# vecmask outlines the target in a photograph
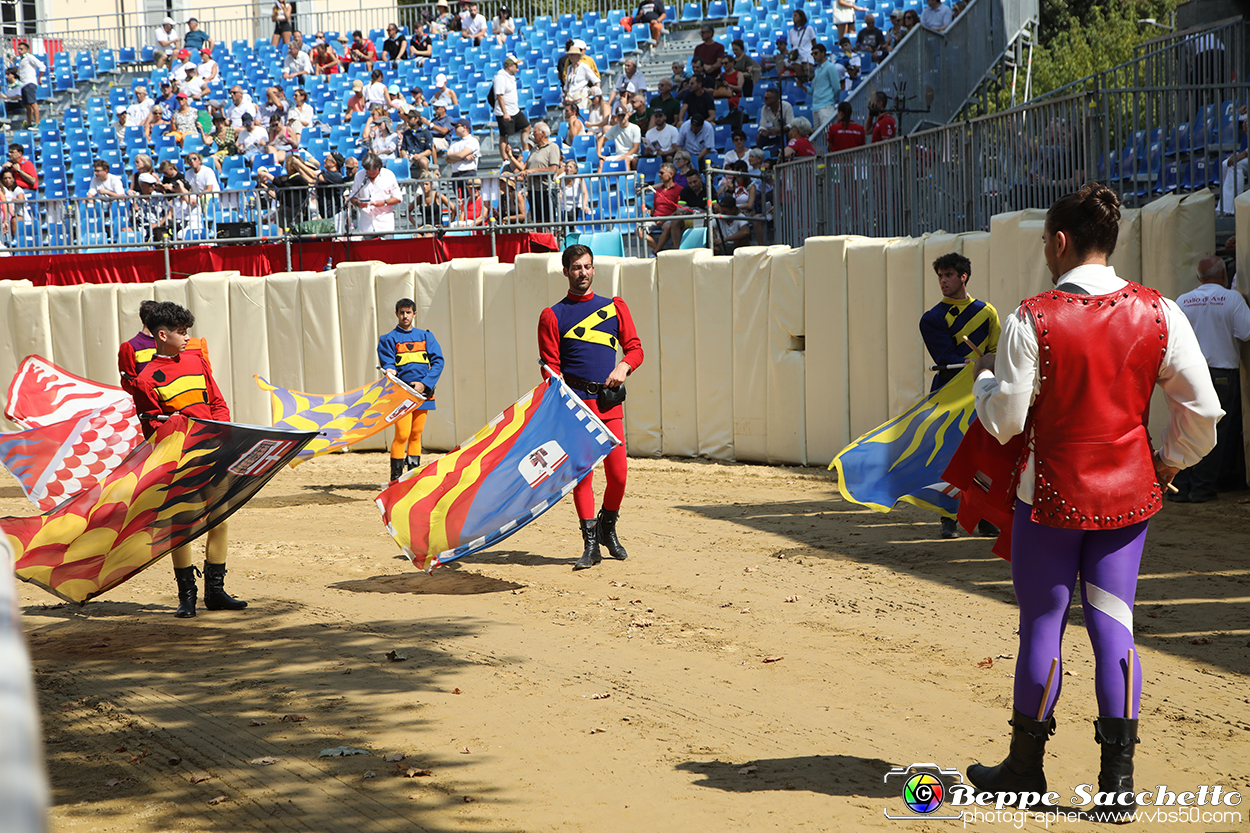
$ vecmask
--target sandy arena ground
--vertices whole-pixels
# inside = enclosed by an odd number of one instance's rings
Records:
[[[841,500],[826,471],[634,459],[620,528],[631,558],[574,574],[580,541],[570,500],[496,548],[425,576],[399,556],[372,503],[388,465],[382,454],[343,454],[285,471],[232,520],[229,589],[252,603],[242,614],[202,611],[195,620],[175,620],[172,569],[164,561],[86,608],[62,604],[31,585],[21,589],[44,720],[56,831],[224,831],[679,831],[949,830],[959,821],[888,821],[883,811],[903,812],[899,780],[883,780],[889,768],[927,761],[962,770],[975,759],[995,763],[1006,753],[1016,612],[1007,563],[991,555],[986,539],[938,540],[936,517],[914,508],[881,515]],[[1152,525],[1139,592],[1137,630],[1145,678],[1136,784],[1189,791],[1207,783],[1250,794],[1250,560],[1250,507],[1227,495],[1214,504],[1168,506]],[[1051,787],[1064,795],[1097,777],[1091,656],[1078,607],[1072,612],[1064,690],[1047,766]],[[1250,830],[1248,800],[1240,819],[1193,824],[1139,823],[1130,830]],[[10,479],[0,486],[0,513],[33,513]],[[317,757],[322,749],[346,746],[368,750],[367,756]],[[977,820],[973,830],[1016,830],[1012,824]],[[1060,822],[1050,830],[1097,829],[1089,823]]]

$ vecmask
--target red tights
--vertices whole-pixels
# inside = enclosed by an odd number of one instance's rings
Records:
[[[618,511],[621,505],[625,491],[627,471],[627,457],[624,442],[623,419],[619,418],[603,420],[611,433],[623,442],[605,458],[604,465],[607,484],[605,488],[603,500],[603,508],[609,511]],[[573,499],[579,519],[588,520],[596,517],[593,484],[594,474],[592,470],[573,488]]]

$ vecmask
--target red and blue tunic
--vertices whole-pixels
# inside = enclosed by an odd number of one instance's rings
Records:
[[[554,372],[561,373],[569,382],[596,385],[604,383],[618,363],[617,349],[623,350],[623,361],[629,365],[631,373],[641,365],[644,354],[627,304],[619,297],[608,298],[591,293],[584,296],[569,295],[541,313],[538,331],[540,356]],[[601,415],[606,419],[620,418],[622,407],[618,406]],[[584,400],[596,400],[596,393],[577,389],[577,395]]]

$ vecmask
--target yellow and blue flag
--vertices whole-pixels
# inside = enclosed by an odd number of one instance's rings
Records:
[[[424,400],[416,391],[394,378],[385,376],[370,384],[341,394],[329,395],[304,393],[276,386],[255,375],[258,387],[271,393],[273,427],[304,431],[316,431],[319,435],[298,453],[292,461],[292,467],[318,456],[343,449],[384,429],[404,414],[419,406]]]
[[[472,437],[436,461],[411,472],[381,493],[376,500],[388,531],[416,567],[426,571],[497,543],[530,523],[572,491],[573,487],[621,442],[559,377],[553,375],[503,412]]]
[[[845,499],[887,513],[900,501],[930,509],[946,517],[956,518],[959,491],[943,480],[943,473],[968,428],[976,418],[972,391],[973,365],[968,365],[947,383],[899,415],[855,440],[835,457],[829,468],[837,470],[839,491]]]

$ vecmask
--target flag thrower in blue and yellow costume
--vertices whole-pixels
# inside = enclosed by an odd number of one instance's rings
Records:
[[[398,417],[394,422],[395,432],[390,451],[390,482],[397,480],[405,471],[420,467],[421,441],[425,422],[429,412],[435,409],[434,390],[443,370],[444,362],[440,345],[432,332],[415,327],[416,305],[412,299],[404,298],[396,303],[395,313],[398,322],[396,328],[380,337],[377,352],[380,366],[388,375],[392,375],[424,397],[422,404]]]

